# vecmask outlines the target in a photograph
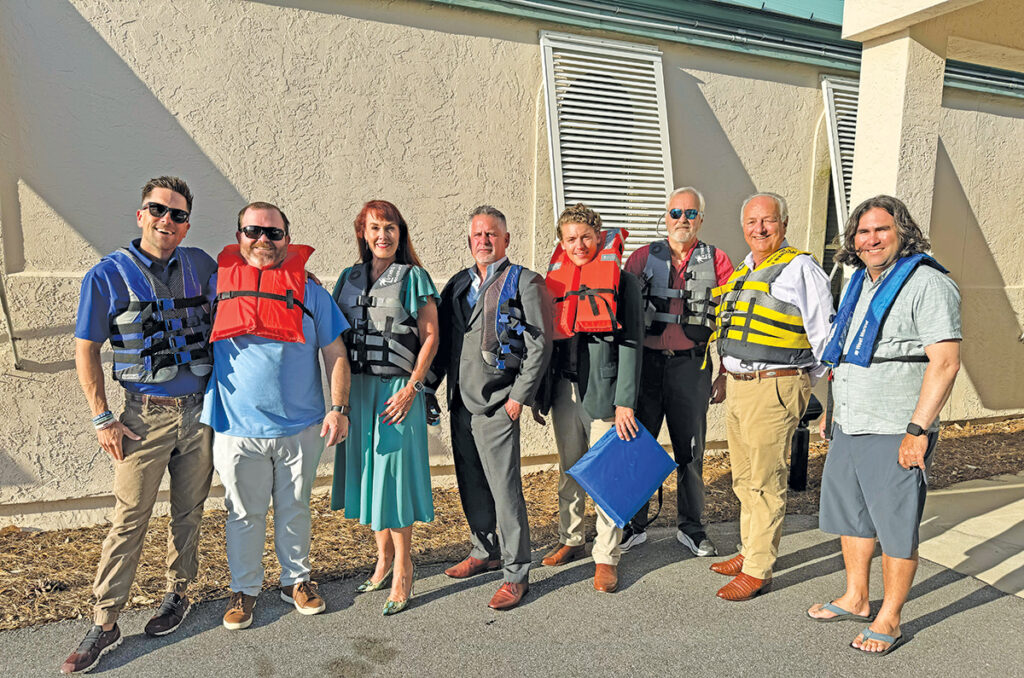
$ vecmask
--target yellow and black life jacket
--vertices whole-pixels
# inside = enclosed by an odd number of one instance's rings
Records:
[[[799,365],[815,361],[806,333],[800,309],[794,305],[780,300],[770,294],[770,286],[797,255],[810,254],[791,247],[784,247],[771,255],[751,271],[744,263],[737,268],[726,284],[714,289],[712,294],[723,297],[716,308],[717,342],[720,355],[733,357],[744,361]]]

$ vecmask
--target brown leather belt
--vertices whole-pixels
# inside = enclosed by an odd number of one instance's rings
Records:
[[[775,378],[800,375],[808,372],[808,368],[788,368],[786,369],[775,369],[744,373],[735,373],[729,372],[729,375],[736,380],[749,381],[759,379]]]
[[[132,392],[126,392],[126,398],[134,400],[143,404],[149,404],[161,406],[182,406],[202,399],[203,394],[199,393],[189,394],[177,397],[165,396],[157,396]]]

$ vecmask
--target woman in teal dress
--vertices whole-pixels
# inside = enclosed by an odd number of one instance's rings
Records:
[[[422,268],[410,241],[407,224],[393,203],[373,200],[365,204],[354,222],[361,263],[343,270],[332,293],[353,329],[344,335],[352,370],[350,431],[346,442],[336,447],[331,509],[345,509],[345,515],[373,528],[378,551],[375,570],[359,591],[381,590],[392,577],[391,591],[384,608],[385,616],[404,610],[412,596],[413,572],[410,543],[414,521],[429,522],[434,518],[432,498],[423,385],[438,345],[437,291],[426,271]]]

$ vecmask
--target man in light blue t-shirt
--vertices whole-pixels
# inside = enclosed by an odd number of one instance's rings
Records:
[[[201,421],[214,429],[213,460],[225,488],[227,557],[232,575],[231,594],[222,624],[230,630],[244,629],[252,623],[253,608],[263,583],[262,559],[268,506],[274,502],[275,549],[281,568],[281,597],[304,615],[324,611],[325,603],[310,578],[309,555],[311,530],[310,495],[323,447],[334,445],[347,437],[350,371],[341,334],[350,327],[330,295],[316,283],[307,280],[304,268],[312,247],[290,244],[288,219],[278,206],[257,201],[243,208],[238,215],[237,245],[227,246],[218,259],[217,307],[211,339],[215,366],[206,393]],[[332,400],[331,411],[325,414],[318,349],[323,354]]]

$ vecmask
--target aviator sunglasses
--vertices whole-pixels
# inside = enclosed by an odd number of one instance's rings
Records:
[[[275,227],[265,227],[253,225],[248,225],[238,229],[248,238],[254,240],[258,240],[262,235],[266,235],[268,239],[275,242],[283,239],[286,234],[283,229]]]
[[[685,214],[686,219],[691,221],[697,218],[699,214],[699,210],[695,209],[688,209],[684,210],[677,208],[669,210],[669,215],[674,219],[679,219]]]
[[[172,208],[157,202],[150,201],[142,205],[143,208],[148,209],[149,213],[155,218],[159,219],[170,211],[170,219],[174,222],[179,224],[186,223],[189,219],[189,211]]]

